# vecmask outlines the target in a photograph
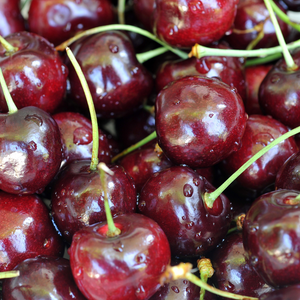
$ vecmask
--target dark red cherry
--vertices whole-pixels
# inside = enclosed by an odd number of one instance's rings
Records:
[[[75,283],[71,270],[69,260],[60,257],[40,256],[39,257],[26,259],[14,268],[20,271],[20,276],[13,278],[4,280],[2,289],[3,293],[3,300],[22,300],[45,299],[47,294],[52,299],[58,299],[69,300],[73,299],[82,300],[86,299],[81,293]]]
[[[0,132],[1,136],[0,141],[0,189],[7,192],[16,194],[41,193],[50,182],[59,170],[62,159],[62,147],[59,129],[53,118],[47,113],[36,107],[25,107],[14,113],[8,114],[0,114]]]
[[[132,44],[129,38],[121,32],[105,32],[87,38],[77,42],[72,49],[79,63],[86,78],[93,98],[96,111],[99,117],[106,118],[114,118],[122,116],[129,113],[139,106],[152,90],[153,82],[151,74],[137,61]],[[82,107],[87,108],[86,99],[79,81],[78,76],[73,68],[70,65],[70,75],[71,93],[73,97]]]
[[[213,165],[217,163],[238,149],[241,139],[243,135],[247,117],[242,100],[235,88],[231,88],[227,85],[219,80],[200,76],[188,76],[175,81],[165,87],[158,95],[156,101],[156,130],[159,144],[167,157],[177,164],[186,164],[193,168],[206,167]]]
[[[173,256],[184,257],[196,257],[203,255],[217,246],[225,236],[229,228],[231,220],[231,206],[227,196],[221,195],[216,201],[212,210],[208,210],[202,198],[205,192],[209,192],[215,189],[205,178],[200,176],[190,168],[185,167],[174,166],[152,175],[143,187],[140,196],[138,207],[140,212],[156,221],[164,231],[168,238]]]
[[[160,39],[173,46],[178,47],[191,47],[197,43],[202,45],[206,45],[218,40],[228,31],[233,23],[236,12],[238,0],[218,0],[202,1],[188,0],[183,2],[179,0],[156,0],[156,5],[154,11],[154,20],[153,31]]]
[[[298,0],[282,0],[288,7],[290,10],[295,11],[300,11],[300,1]]]
[[[8,55],[2,45],[0,45],[0,66],[3,72],[8,88],[15,103],[18,108],[29,106],[36,106],[50,113],[54,112],[61,102],[64,96],[66,89],[66,82],[68,74],[68,70],[61,60],[57,52],[52,45],[45,39],[33,33],[26,32],[12,33],[6,37],[7,42],[18,49],[17,51]],[[7,105],[2,91],[0,91],[0,111],[7,112]]]
[[[24,31],[25,29],[25,22],[23,17],[20,11],[20,0],[1,0],[0,3],[0,16],[1,20],[0,29],[0,35],[4,37],[12,33],[17,32]]]
[[[278,289],[275,291],[270,292],[262,295],[259,299],[260,300],[296,300],[300,299],[300,285],[294,285],[279,289]]]
[[[52,43],[57,45],[72,37],[77,33],[94,27],[111,24],[114,20],[113,8],[109,0],[32,0],[30,6],[28,14],[28,22],[30,31],[38,34],[44,37]]]
[[[300,125],[300,121],[299,117],[300,111],[300,92],[298,87],[300,75],[300,67],[293,71],[288,69],[284,59],[280,59],[273,67],[266,76],[262,82],[259,89],[259,101],[262,111],[267,114],[280,121],[288,127],[294,128]],[[300,66],[300,49],[299,49],[292,53],[293,60],[297,66]]]
[[[250,115],[247,121],[245,133],[241,141],[241,148],[233,153],[222,162],[222,168],[226,174],[231,175],[236,171],[248,160],[255,154],[264,147],[280,136],[288,131],[287,127],[278,121],[269,116],[257,115]],[[278,171],[288,157],[299,150],[293,137],[285,140],[273,148],[257,160],[242,173],[236,180],[237,183],[246,188],[260,191],[274,182]]]
[[[79,231],[75,234],[69,251],[71,267],[74,278],[79,288],[86,297],[91,300],[97,299],[134,300],[148,299],[160,288],[160,277],[170,262],[170,250],[167,238],[161,228],[152,220],[140,214],[131,214],[114,217],[115,226],[121,230],[120,235],[110,238],[106,235],[108,228],[106,224],[95,224]]]
[[[133,9],[135,14],[137,18],[143,25],[148,31],[152,31],[154,20],[153,13],[156,5],[156,1],[154,0],[133,0]]]
[[[57,226],[65,238],[68,242],[72,242],[72,236],[80,229],[98,222],[102,222],[106,220],[106,216],[104,208],[104,192],[100,181],[99,172],[90,170],[90,160],[77,160],[72,161],[61,169],[54,183],[52,190],[52,214]],[[122,167],[118,166],[114,166],[109,169],[114,172],[113,176],[107,174],[107,190],[110,207],[113,216],[125,213],[131,213],[135,212],[136,208],[137,199],[135,187],[132,178],[128,176]]]
[[[300,195],[298,191],[281,189],[283,190],[272,191],[261,196],[251,205],[243,224],[243,240],[244,246],[252,266],[268,285],[278,288],[288,285],[298,284],[300,281],[300,259],[298,254],[300,250],[300,207],[299,200],[295,198]]]
[[[27,258],[32,258],[40,255],[55,256],[62,256],[64,249],[64,244],[61,237],[56,230],[50,218],[48,209],[41,199],[35,195],[13,195],[0,191],[0,228],[1,254],[0,271],[6,271],[11,270],[17,265]]]

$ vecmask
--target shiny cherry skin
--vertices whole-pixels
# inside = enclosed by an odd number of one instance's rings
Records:
[[[278,290],[274,291],[264,294],[260,297],[259,296],[259,300],[296,300],[300,299],[300,285],[293,285],[280,289],[276,289]]]
[[[62,256],[64,249],[64,244],[62,239],[53,225],[52,221],[49,216],[49,212],[47,207],[39,197],[35,195],[14,195],[0,191],[0,226],[1,254],[0,271],[6,271],[11,270],[17,265],[27,258],[32,258],[40,255],[55,256]]]
[[[20,276],[14,278],[3,280],[3,300],[26,300],[45,299],[84,300],[86,299],[79,290],[74,281],[69,260],[60,257],[44,256],[40,256],[34,258],[26,259],[16,266],[15,269],[20,271]]]
[[[167,157],[177,164],[186,164],[193,168],[212,166],[228,156],[239,148],[240,141],[244,133],[247,117],[242,100],[235,88],[230,88],[229,86],[217,79],[208,78],[203,76],[189,76],[177,80],[166,86],[158,95],[156,101],[156,130],[158,138],[158,143]]]
[[[230,44],[231,47],[239,49],[246,49],[249,45],[258,35],[261,29],[263,32],[263,37],[254,48],[265,48],[272,47],[278,45],[278,42],[274,27],[270,18],[269,13],[265,5],[263,0],[240,0],[238,5],[237,12],[234,22],[231,34],[225,37],[226,41]],[[288,37],[290,31],[288,25],[278,18],[279,25],[284,36]],[[286,11],[280,4],[276,3],[282,10],[286,13]],[[260,25],[263,28],[259,28]]]
[[[300,283],[300,259],[298,254],[300,250],[300,225],[299,221],[300,215],[300,209],[299,200],[295,199],[299,195],[299,191],[282,189],[264,194],[257,199],[252,205],[246,215],[243,225],[243,244],[249,260],[252,266],[267,284],[277,288]]]
[[[137,18],[148,31],[152,31],[154,20],[153,15],[156,4],[156,0],[133,0],[133,9],[135,14]]]
[[[114,20],[114,15],[113,8],[109,0],[47,0],[32,0],[30,6],[28,14],[28,22],[30,31],[40,35],[44,37],[52,43],[58,45],[81,31],[83,31],[94,27],[111,24]]]
[[[3,72],[4,77],[12,97],[17,107],[20,108],[28,106],[36,106],[50,113],[52,113],[61,103],[65,93],[68,71],[60,58],[58,53],[50,43],[45,39],[33,33],[25,32],[12,33],[6,37],[7,42],[19,49],[8,56],[2,45],[0,45],[0,66]],[[7,105],[2,90],[0,92],[0,111],[7,112]]]
[[[122,116],[131,112],[140,105],[143,101],[151,92],[153,85],[153,80],[151,74],[137,61],[131,41],[123,32],[106,32],[95,35],[82,40],[75,44],[72,49],[79,63],[86,78],[93,98],[96,111],[98,116],[102,118],[114,118]],[[76,102],[78,102],[82,107],[87,108],[86,100],[77,75],[74,69],[70,65],[70,74],[71,94]]]
[[[203,177],[199,176],[196,172],[187,167],[174,166],[154,174],[149,179],[144,185],[140,194],[138,208],[141,213],[156,221],[164,231],[168,238],[173,256],[182,257],[198,257],[205,254],[216,247],[222,240],[228,231],[231,220],[231,206],[229,200],[225,195],[221,195],[215,202],[212,210],[208,209],[203,200],[204,193],[213,191],[214,187]]]
[[[247,255],[244,249],[243,242],[243,237],[241,232],[237,232],[226,236],[225,240],[212,254],[211,258],[215,272],[212,278],[215,285],[218,289],[236,294],[252,297],[258,297],[264,293],[274,290],[266,284],[252,268],[247,259]]]
[[[207,45],[220,39],[230,28],[233,23],[236,13],[238,0],[222,0],[200,1],[188,0],[183,2],[179,0],[156,0],[156,4],[153,16],[154,20],[153,31],[159,38],[172,46],[179,47],[185,47],[189,48],[193,46],[197,43],[203,45]]]
[[[106,216],[104,206],[104,194],[100,179],[99,171],[90,171],[90,160],[76,160],[70,162],[61,169],[53,185],[51,198],[52,202],[51,212],[57,226],[62,233],[67,242],[71,243],[73,234],[80,229],[88,226],[97,222],[101,222],[106,220]],[[131,213],[135,212],[136,208],[137,199],[135,187],[132,178],[128,176],[122,167],[118,166],[114,166],[109,169],[114,172],[113,176],[107,174],[107,190],[111,211],[113,216],[125,213]]]
[[[59,129],[53,118],[47,113],[36,107],[25,107],[14,113],[8,114],[0,114],[0,185],[0,189],[7,192],[17,194],[25,194],[41,193],[50,182],[59,170],[62,159],[62,147]]]
[[[106,223],[102,224],[95,224],[79,231],[75,234],[69,251],[71,267],[74,278],[77,285],[83,294],[90,300],[106,300],[110,299],[121,300],[138,300],[150,298],[160,287],[160,277],[170,262],[170,248],[166,237],[162,229],[152,220],[140,214],[125,214],[114,218],[115,226],[121,230],[120,235],[111,238],[107,237],[107,233],[108,227]]]
[[[282,0],[288,7],[290,10],[295,11],[300,11],[300,1],[298,0]]]
[[[226,174],[231,175],[236,171],[255,154],[264,147],[283,134],[288,132],[288,128],[278,121],[269,116],[257,115],[250,115],[247,121],[245,133],[241,141],[241,145],[240,149],[233,153],[222,162],[222,168]],[[260,191],[274,182],[278,171],[288,157],[299,150],[293,137],[291,137],[274,147],[245,170],[236,180],[238,184],[246,188]]]
[[[259,102],[263,113],[267,114],[280,121],[287,126],[291,128],[294,128],[300,125],[299,115],[300,113],[300,92],[298,87],[300,74],[300,67],[293,71],[287,69],[287,65],[283,59],[280,59],[272,68],[261,83],[259,90]],[[297,66],[300,66],[300,48],[298,50],[292,53],[293,60]]]
[[[0,28],[0,35],[4,37],[12,33],[17,32],[24,31],[25,29],[25,22],[23,17],[20,11],[20,0],[1,0],[0,3],[0,17],[1,21]]]
[[[243,100],[246,98],[246,89],[244,71],[243,62],[238,58],[233,57],[207,56],[197,60],[195,57],[183,60],[169,61],[164,62],[159,68],[156,74],[156,88],[158,92],[169,83],[175,80],[186,76],[197,75],[202,75],[210,78],[217,77],[227,84],[236,87]],[[212,46],[213,48],[226,49],[230,49],[226,42],[222,42]]]
[[[61,134],[63,147],[63,160],[67,162],[78,159],[91,159],[92,155],[92,149],[93,145],[92,136],[92,125],[91,121],[80,113],[70,112],[62,112],[56,114],[52,116],[58,125]],[[108,140],[105,134],[99,129],[99,148],[98,155],[99,161],[107,164],[111,162],[110,161],[112,156],[111,151]]]

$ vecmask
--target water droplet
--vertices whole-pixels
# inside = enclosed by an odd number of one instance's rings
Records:
[[[139,68],[137,67],[133,67],[135,68],[132,68],[130,72],[131,74],[132,75],[137,74],[139,70]]]
[[[43,247],[47,249],[49,248],[51,244],[51,240],[49,239],[45,239],[44,242]]]
[[[146,209],[146,202],[145,201],[141,201],[139,204],[139,210],[141,210],[142,211],[145,207]]]
[[[250,258],[251,263],[254,267],[259,261],[258,257],[254,256]]]
[[[202,231],[198,232],[195,234],[195,238],[197,239],[201,238],[201,232]]]
[[[188,281],[187,280],[183,280],[184,285],[185,284],[188,284]]]
[[[186,292],[189,293],[191,293],[191,289],[190,288],[186,288]]]
[[[145,298],[145,290],[143,286],[141,286],[137,288],[135,292],[136,295],[138,299],[142,299],[141,300]]]
[[[37,145],[34,141],[30,141],[28,144],[30,150],[35,151],[37,149]]]
[[[191,222],[186,223],[185,228],[186,226],[186,229],[190,230],[190,228],[191,230],[194,225],[194,222],[191,221]]]
[[[113,244],[113,250],[115,250],[117,252],[123,252],[124,248],[124,244],[121,243],[123,242],[119,241]]]
[[[79,278],[83,276],[83,270],[81,266],[76,266],[75,268],[74,266],[73,273],[74,277],[75,277]]]
[[[196,178],[193,178],[193,184],[194,182],[195,186],[199,186],[200,184],[200,179]]]
[[[177,100],[172,103],[175,105],[179,105],[180,104],[180,100]]]
[[[143,254],[140,254],[135,257],[135,261],[138,263],[144,263],[146,260],[146,258],[145,254],[141,253]]]
[[[209,116],[211,118],[215,115],[212,113],[210,113]]]
[[[179,293],[180,291],[178,287],[176,286],[172,286],[171,288],[175,293]]]
[[[186,220],[186,216],[182,216],[182,220]]]
[[[25,121],[30,121],[36,123],[40,128],[43,124],[43,122],[42,118],[34,114],[32,115],[28,115],[25,117]]]
[[[185,184],[183,188],[183,193],[185,197],[191,197],[193,194],[193,187],[189,184]]]
[[[276,83],[280,81],[280,77],[277,75],[273,75],[270,80],[272,84],[273,83]]]
[[[61,190],[61,195],[64,196],[65,196],[66,192],[66,190],[64,189]]]
[[[118,53],[119,49],[117,45],[112,44],[110,46],[109,44],[109,49],[112,53],[116,54],[114,53]]]
[[[86,145],[92,142],[92,132],[87,129],[83,127],[78,127],[80,128],[76,128],[73,133],[73,143],[77,145]]]

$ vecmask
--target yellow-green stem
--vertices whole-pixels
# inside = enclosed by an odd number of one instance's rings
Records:
[[[11,96],[4,78],[3,73],[1,67],[0,70],[0,82],[3,92],[8,108],[9,115],[10,114],[11,114],[18,111],[18,110]]]
[[[20,274],[19,270],[10,270],[12,271],[8,271],[0,272],[0,279],[6,279],[11,278],[18,277]]]
[[[120,24],[125,24],[125,6],[126,0],[118,0],[118,20]]]
[[[0,35],[0,42],[1,44],[5,49],[7,53],[14,53],[18,51],[18,48],[17,48],[13,46],[9,43]]]

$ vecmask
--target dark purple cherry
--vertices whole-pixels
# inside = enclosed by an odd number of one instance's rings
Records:
[[[213,253],[211,257],[215,273],[212,278],[215,285],[218,289],[236,294],[252,297],[258,297],[263,294],[272,290],[257,274],[252,268],[247,259],[247,255],[244,249],[242,233],[238,232],[226,236],[225,240]]]
[[[300,247],[300,206],[298,197],[300,191],[288,190],[283,189],[281,190],[273,191],[260,196],[252,205],[245,218],[243,225],[243,240],[244,246],[252,266],[268,285],[272,286],[277,288],[300,283],[300,259],[299,255]]]
[[[1,254],[0,271],[6,271],[11,270],[17,265],[27,258],[33,258],[40,255],[55,256],[62,256],[64,249],[64,244],[62,239],[56,230],[50,218],[48,209],[41,199],[35,195],[14,195],[0,191],[0,230]]]
[[[156,1],[154,0],[133,0],[133,9],[135,14],[137,18],[143,25],[148,31],[152,31],[154,20],[153,13],[156,5]]]
[[[40,256],[35,258],[27,259],[14,268],[20,272],[19,277],[4,280],[2,289],[3,293],[3,300],[32,300],[43,299],[84,300],[86,299],[81,293],[76,285],[72,274],[69,260],[60,257]]]
[[[225,236],[229,228],[231,220],[231,206],[227,197],[222,195],[216,200],[212,210],[207,209],[202,198],[205,192],[209,192],[215,189],[205,178],[200,176],[190,168],[186,167],[173,166],[160,172],[153,174],[143,187],[140,196],[138,207],[140,212],[156,221],[164,231],[168,238],[173,256],[184,257],[196,257],[203,255],[217,246]]]
[[[293,285],[280,289],[276,289],[278,290],[274,291],[264,294],[260,297],[259,296],[259,300],[299,300],[300,298],[300,285]]]
[[[111,238],[106,235],[108,228],[107,224],[95,224],[79,231],[75,234],[69,251],[71,267],[74,278],[79,288],[86,297],[91,300],[134,300],[149,299],[160,287],[160,277],[170,262],[170,250],[168,241],[162,229],[152,220],[140,214],[130,214],[114,217],[115,226],[121,230],[120,234]]]
[[[50,113],[54,112],[61,102],[65,94],[68,71],[66,67],[62,62],[57,51],[54,48],[47,40],[33,33],[25,32],[21,32],[8,35],[5,40],[19,50],[8,55],[5,49],[0,44],[0,66],[3,72],[8,88],[15,103],[18,108],[29,106],[36,106]],[[2,91],[0,91],[0,111],[7,112],[7,105]]]
[[[32,0],[30,6],[28,14],[28,20],[30,31],[38,34],[44,37],[52,43],[57,45],[72,37],[77,33],[98,26],[111,24],[114,20],[114,15],[113,8],[109,0]]]
[[[290,10],[295,11],[300,11],[300,1],[298,0],[282,0],[288,7]]]
[[[183,2],[179,0],[156,0],[156,5],[154,11],[154,23],[153,30],[160,39],[173,46],[178,47],[191,47],[197,43],[202,45],[206,45],[218,40],[228,31],[233,23],[236,12],[238,0],[218,0],[202,1],[188,0]]]
[[[104,118],[114,118],[122,116],[129,113],[142,104],[144,98],[150,94],[153,86],[153,80],[151,74],[137,61],[132,44],[129,38],[121,32],[105,32],[87,38],[77,42],[72,48],[75,56],[79,63],[86,78],[93,98],[96,111],[98,116]],[[73,97],[83,108],[87,108],[86,98],[85,97],[77,75],[74,69],[70,65],[70,75],[71,93]]]
[[[98,222],[102,222],[106,220],[106,216],[104,208],[104,192],[100,181],[99,172],[90,170],[91,160],[77,160],[72,161],[61,169],[54,183],[52,191],[52,214],[57,226],[65,238],[68,242],[72,242],[72,236],[80,229]],[[114,172],[113,176],[107,174],[107,189],[110,208],[113,216],[125,213],[131,213],[135,212],[137,203],[135,186],[131,177],[130,178],[121,166],[114,166],[109,169]]]
[[[36,107],[26,107],[10,114],[0,114],[0,185],[0,189],[7,192],[16,194],[41,193],[50,182],[59,170],[62,159],[62,149],[61,138],[58,126],[52,117],[47,113]]]
[[[230,88],[229,86],[217,79],[213,79],[201,76],[190,76],[176,80],[165,87],[158,95],[156,101],[156,130],[159,144],[166,156],[177,164],[186,164],[193,168],[204,167],[211,166],[219,162],[238,149],[244,131],[247,118],[242,100],[235,88]]]
[[[278,120],[288,127],[294,128],[300,125],[300,121],[299,117],[300,111],[300,91],[299,89],[300,67],[293,71],[288,69],[284,59],[280,59],[273,67],[266,76],[262,82],[259,89],[259,102],[263,112],[272,116],[273,118]],[[292,55],[294,61],[297,66],[300,66],[300,49],[297,49]]]
[[[1,0],[0,3],[0,17],[1,21],[0,28],[0,35],[4,37],[12,33],[17,32],[24,31],[25,29],[25,22],[23,17],[20,11],[20,0]]]
[[[246,129],[243,137],[241,141],[241,145],[240,149],[233,153],[222,162],[222,168],[226,174],[231,175],[236,171],[248,160],[261,149],[283,134],[288,132],[288,128],[278,121],[269,116],[257,115],[250,115],[246,123]],[[242,173],[236,180],[238,184],[246,188],[260,191],[274,182],[278,171],[288,157],[299,150],[293,137],[285,140],[273,148],[257,160]]]

